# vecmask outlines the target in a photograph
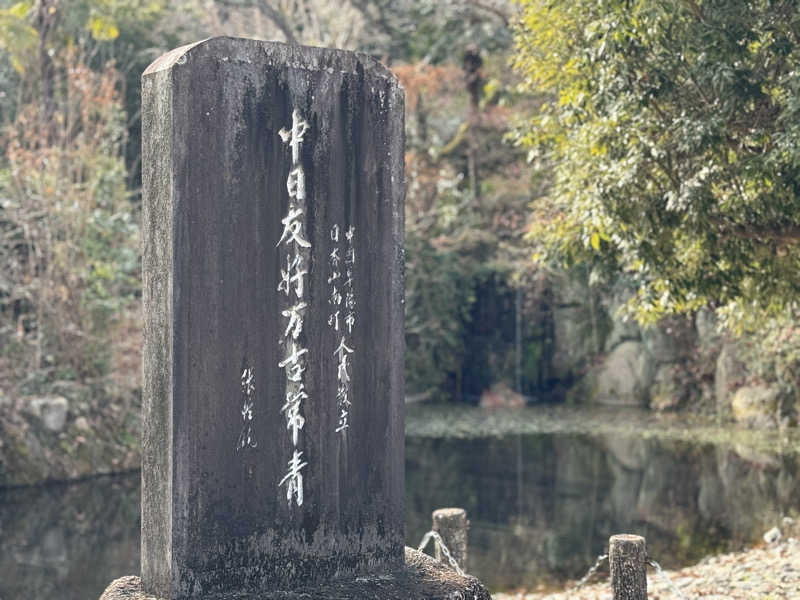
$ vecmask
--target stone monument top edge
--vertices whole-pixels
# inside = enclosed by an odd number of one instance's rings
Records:
[[[153,73],[171,68],[175,64],[193,48],[206,42],[212,38],[207,38],[202,40],[175,48],[161,55],[152,62],[145,70],[142,75],[142,78]]]
[[[252,61],[252,53],[262,52],[276,64],[287,65],[291,68],[310,70],[327,70],[332,72],[355,73],[362,69],[365,74],[385,80],[398,89],[403,89],[396,75],[385,65],[369,54],[333,48],[287,44],[282,42],[231,36],[219,36],[208,38],[189,44],[178,47],[162,55],[153,61],[142,74],[142,78],[160,71],[171,69],[176,65],[184,64],[197,53],[206,50],[216,56],[227,54],[230,60]]]

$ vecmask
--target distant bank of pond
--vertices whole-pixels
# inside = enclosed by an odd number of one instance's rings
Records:
[[[639,533],[647,538],[650,555],[666,567],[690,563],[708,554],[749,546],[784,517],[800,515],[800,444],[796,433],[740,431],[693,418],[657,417],[645,412],[556,408],[490,410],[450,405],[445,407],[412,406],[407,409],[406,470],[407,544],[415,546],[430,527],[430,512],[439,507],[460,506],[467,509],[471,524],[467,570],[482,579],[492,590],[531,589],[580,576],[603,550],[608,537],[616,532]],[[0,600],[25,597],[94,600],[111,579],[139,571],[139,475],[132,475],[0,492]]]

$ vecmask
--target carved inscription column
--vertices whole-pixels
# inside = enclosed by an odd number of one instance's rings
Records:
[[[327,280],[331,287],[329,300],[330,310],[328,325],[335,333],[338,343],[334,356],[337,362],[337,384],[336,403],[338,414],[338,423],[335,431],[340,434],[349,428],[349,417],[353,399],[352,397],[350,372],[354,358],[354,345],[351,339],[356,318],[355,313],[356,304],[354,286],[355,249],[353,243],[355,228],[351,225],[342,237],[341,230],[338,224],[334,224],[330,233],[330,238],[334,245],[329,257],[330,275]],[[345,245],[339,243],[346,240]]]
[[[241,414],[243,422],[242,427],[236,446],[237,452],[247,448],[257,448],[257,443],[253,428],[253,417],[255,385],[254,381],[255,379],[252,367],[245,366],[240,377],[243,400],[242,401]]]
[[[172,51],[154,62],[143,76],[144,345],[142,511],[142,581],[146,593],[167,600],[183,600],[220,595],[256,596],[394,568],[402,562],[404,542],[403,471],[403,218],[404,158],[403,93],[392,73],[370,57],[347,52],[240,39],[215,38]]]
[[[309,261],[311,244],[305,237],[303,217],[306,209],[305,174],[300,158],[300,153],[304,135],[308,129],[308,125],[296,108],[292,114],[292,123],[290,129],[282,128],[279,133],[282,140],[291,147],[292,167],[285,185],[290,199],[288,214],[282,219],[283,230],[278,245],[281,257],[285,257],[286,270],[281,270],[281,280],[276,291],[284,293],[286,308],[280,312],[285,321],[285,329],[278,342],[283,349],[284,359],[277,364],[286,373],[286,391],[285,402],[281,409],[286,419],[286,427],[289,431],[294,450],[288,465],[288,471],[278,484],[286,487],[286,499],[300,507],[303,503],[303,479],[302,470],[307,464],[303,459],[303,452],[299,448],[300,433],[306,423],[302,413],[302,403],[309,398],[304,382],[304,374],[307,362],[310,358],[308,348],[303,347],[303,327],[307,304],[304,300],[304,282],[307,272],[304,267]]]

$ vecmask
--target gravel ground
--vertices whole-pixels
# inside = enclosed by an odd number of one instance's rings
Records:
[[[698,598],[705,600],[795,599],[800,600],[800,541],[790,538],[778,542],[746,551],[709,557],[697,564],[677,571],[667,571],[667,575],[686,600]],[[493,600],[612,600],[609,581],[605,581],[584,586],[581,590],[542,594],[492,594]],[[648,600],[680,600],[680,596],[671,591],[668,584],[649,567],[648,572]]]

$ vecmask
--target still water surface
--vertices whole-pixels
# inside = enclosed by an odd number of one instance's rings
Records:
[[[478,410],[410,408],[406,444],[407,544],[415,546],[429,528],[432,509],[456,505],[467,509],[471,523],[468,571],[482,579],[492,590],[529,589],[580,576],[602,550],[610,534],[625,532],[646,535],[651,556],[667,567],[690,563],[709,553],[742,547],[755,541],[785,515],[796,516],[800,513],[800,462],[797,442],[777,437],[716,436],[703,429],[612,416],[604,422],[602,416],[587,421],[585,412],[547,414],[526,411],[486,413]],[[0,600],[31,598],[69,600],[96,600],[109,581],[122,575],[139,573],[139,475],[134,475],[0,492]]]

